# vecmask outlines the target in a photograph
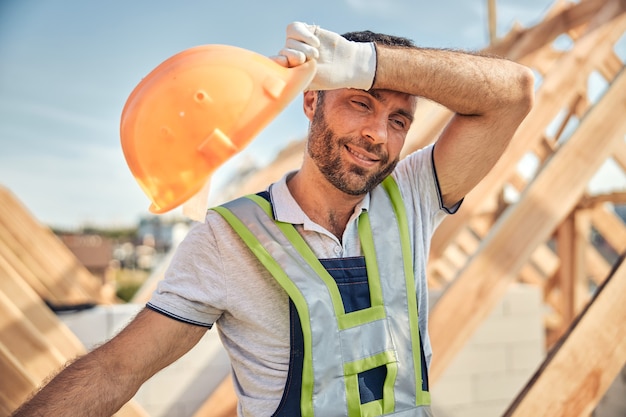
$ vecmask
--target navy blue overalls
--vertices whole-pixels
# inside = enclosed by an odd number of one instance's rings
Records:
[[[308,409],[307,416],[312,414],[316,394],[311,398],[311,386],[303,387],[303,369],[310,378],[312,367],[310,346],[311,324],[315,324],[318,333],[323,323],[322,334],[327,333],[325,327],[333,328],[341,342],[322,336],[333,355],[340,349],[345,361],[336,378],[345,379],[349,416],[371,415],[430,416],[427,367],[417,323],[417,300],[414,284],[411,258],[406,218],[395,182],[390,177],[375,191],[388,197],[369,207],[374,219],[360,217],[359,233],[366,256],[326,259],[317,259],[291,224],[272,221],[269,193],[245,197],[217,208],[273,275],[290,294],[290,364],[283,396],[274,416],[302,416],[302,408]],[[302,294],[306,294],[306,287],[318,288],[317,275],[325,282],[329,289],[335,288],[339,295],[334,296],[330,313],[323,309],[325,320],[313,322],[308,310],[304,310],[307,320],[304,328],[299,313],[303,304]],[[301,276],[290,260],[281,265],[297,275],[288,275],[273,259],[294,259],[296,248],[316,272],[308,278]],[[402,240],[402,249],[397,251],[387,242],[374,242],[372,231],[386,232],[391,223],[397,226],[392,230],[400,230],[399,237],[392,238]],[[325,402],[326,406],[345,401],[343,395],[338,397],[326,388],[334,402]],[[385,277],[392,277],[398,263],[404,266],[394,280],[382,279],[378,271]],[[394,259],[391,263],[381,263],[380,252]],[[388,212],[395,211],[400,220],[390,223]],[[293,283],[302,286],[303,293],[293,292]],[[326,361],[324,354],[314,350],[317,360]],[[413,335],[405,340],[409,324]],[[368,278],[368,271],[373,266],[375,273]],[[362,345],[351,341],[361,338]],[[314,388],[324,390],[324,383]],[[333,321],[333,308],[338,325]],[[338,368],[334,365],[325,370]],[[303,334],[305,328],[309,339]],[[342,383],[338,388],[345,389]]]

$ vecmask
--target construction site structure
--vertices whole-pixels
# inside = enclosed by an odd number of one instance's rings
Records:
[[[626,362],[626,226],[622,209],[626,204],[626,0],[582,0],[578,2],[556,1],[541,22],[530,28],[516,27],[481,52],[511,59],[532,68],[537,79],[535,106],[518,130],[504,155],[484,180],[465,199],[458,213],[445,219],[433,236],[428,271],[429,287],[440,295],[431,307],[429,327],[434,356],[430,376],[433,386],[514,284],[534,287],[541,293],[546,355],[542,363],[502,414],[513,417],[591,416]],[[49,305],[112,304],[117,302],[108,287],[85,271],[48,229],[38,223],[7,189],[0,194],[0,413],[9,414],[47,377],[67,361],[86,350],[52,312]],[[261,190],[301,163],[304,141],[296,141],[270,165],[248,175],[223,194],[224,199]],[[420,99],[405,147],[405,155],[434,142],[451,116],[450,111],[434,103]],[[237,404],[229,376],[194,412],[193,417],[235,417]],[[118,415],[148,415],[136,403],[130,402]],[[151,280],[133,301],[144,304],[157,280]]]

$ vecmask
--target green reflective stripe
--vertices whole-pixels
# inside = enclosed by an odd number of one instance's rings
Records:
[[[342,316],[338,317],[338,327],[343,330],[385,318],[386,314],[384,306],[376,306],[361,310],[359,310],[345,314]]]
[[[430,402],[424,402],[425,398],[422,388],[423,383],[422,379],[421,360],[420,354],[421,350],[421,346],[418,317],[418,310],[415,283],[413,270],[408,221],[399,188],[392,176],[388,176],[382,183],[383,188],[386,190],[390,198],[396,214],[400,234],[406,284],[407,292],[407,299],[409,311],[409,317],[414,367],[416,386],[416,405],[430,404]],[[427,392],[429,400],[430,395]]]
[[[384,383],[383,390],[383,413],[388,414],[395,410],[395,394],[394,387],[396,379],[398,372],[398,361],[392,362],[387,365],[387,374],[386,379]]]
[[[422,391],[421,389],[418,389],[417,396],[417,405],[430,405],[431,403],[431,396],[430,392],[426,391]]]
[[[344,383],[346,389],[344,406],[350,417],[376,416],[393,414],[406,407],[430,404],[430,394],[423,391],[418,305],[408,218],[398,185],[390,175],[375,193],[381,193],[381,202],[359,216],[357,227],[368,278],[371,307],[346,313],[337,284],[293,225],[275,220],[270,202],[257,195],[245,196],[258,207],[249,209],[243,200],[235,204],[232,212],[223,206],[215,209],[225,218],[254,254],[287,293],[295,305],[301,320],[305,346],[302,380],[301,405],[302,415],[312,416],[320,400],[314,399],[316,386],[312,359],[326,362],[323,351],[313,352],[313,332],[308,300],[302,292],[314,282],[313,290],[335,314],[337,326],[335,330],[361,331],[361,325],[366,335],[376,337],[373,329],[380,329],[372,323],[382,320],[390,320],[391,338],[398,332],[410,332],[410,343],[403,343],[401,349],[389,348],[376,349],[377,353],[371,356],[351,348],[342,353],[342,357],[328,359],[330,364],[343,363],[344,377],[335,379],[334,400],[341,400]],[[361,405],[358,374],[380,366],[387,366],[387,375],[383,384],[383,398]],[[392,243],[376,240],[380,254],[376,249],[372,228],[385,230],[388,215],[392,220],[395,214],[398,231],[392,230],[394,237]],[[290,262],[282,257],[288,254],[300,260],[295,270],[291,265],[284,265],[286,270],[296,273],[293,281],[278,262]],[[245,225],[249,222],[260,222],[270,226],[267,230],[259,229],[259,239]],[[277,246],[263,247],[274,236],[287,247],[285,253]],[[395,306],[395,312],[403,315],[408,313],[408,319],[395,320],[388,312],[389,306]],[[392,267],[384,259],[401,255],[400,265]],[[396,278],[392,287],[381,279],[380,273]],[[396,289],[406,291],[406,295],[396,293]],[[344,362],[348,356],[355,361]],[[267,213],[267,220],[259,210]],[[242,216],[243,221],[238,219],[237,214]],[[391,294],[383,293],[383,288]],[[326,394],[322,398],[334,396]],[[403,363],[401,370],[398,361]],[[282,233],[284,238],[275,234]],[[345,334],[336,334],[345,338]]]
[[[371,301],[371,306],[383,306],[383,298],[380,279],[380,275],[376,258],[375,249],[368,212],[363,212],[358,219],[358,232],[361,243],[361,247],[366,260],[366,265]]]
[[[355,412],[354,416],[378,416],[393,412],[395,408],[395,401],[394,386],[398,371],[398,366],[397,359],[393,351],[386,351],[362,359],[344,364],[344,373],[346,376],[346,387],[349,415],[351,410],[358,409],[358,413]],[[387,366],[387,374],[383,386],[383,399],[374,401],[364,404],[360,404],[360,397],[358,385],[358,374],[381,366]],[[356,386],[353,385],[355,380]]]
[[[338,327],[342,330],[377,320],[385,318],[386,314],[383,305],[380,278],[376,261],[371,230],[366,212],[359,219],[359,234],[363,233],[366,237],[365,241],[372,244],[364,252],[366,260],[366,267],[368,274],[369,289],[373,307],[345,314],[344,306],[336,282],[324,267],[302,237],[291,224],[277,221],[275,223],[318,276],[323,280],[329,291],[338,323]],[[265,199],[257,195],[248,195],[246,197],[257,203],[272,219],[273,215],[270,203]],[[366,221],[361,221],[364,217]],[[377,300],[376,305],[373,300]]]
[[[384,351],[375,355],[369,356],[355,361],[344,363],[344,373],[347,375],[356,374],[381,366],[397,362],[397,359],[393,351]]]
[[[312,366],[312,338],[311,329],[309,325],[310,319],[308,308],[304,297],[296,286],[286,274],[276,260],[272,257],[249,229],[228,209],[220,206],[213,209],[221,215],[226,220],[259,260],[280,284],[294,303],[301,319],[304,344],[304,355],[302,379],[302,396],[301,407],[302,415],[309,416],[313,416],[313,396],[314,378]]]
[[[386,412],[383,411],[383,400],[377,400],[366,403],[360,406],[360,412],[359,416],[364,417],[377,417],[382,415]]]
[[[358,374],[352,374],[350,375],[345,375],[344,377],[346,388],[346,398],[348,413],[348,417],[361,417],[361,406],[359,393]],[[356,393],[356,401],[353,399]]]
[[[302,237],[291,224],[278,221],[275,221],[276,226],[281,230],[307,263],[324,282],[329,291],[336,317],[344,316],[345,312],[342,299],[336,283],[332,277],[319,261],[311,249],[306,243]],[[267,213],[270,218],[273,218],[271,204],[265,199],[257,195],[248,195],[247,197],[255,202]]]

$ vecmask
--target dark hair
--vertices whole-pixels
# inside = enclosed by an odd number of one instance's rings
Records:
[[[415,47],[414,42],[410,39],[402,37],[373,32],[368,30],[364,31],[357,31],[344,33],[342,36],[349,41],[360,42],[373,42],[380,45],[390,46],[411,47]]]

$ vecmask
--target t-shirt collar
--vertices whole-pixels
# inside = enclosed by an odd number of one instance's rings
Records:
[[[306,226],[311,221],[308,217],[302,210],[290,192],[287,186],[287,180],[297,172],[293,171],[286,173],[279,181],[269,186],[269,191],[275,219],[282,222],[293,224],[302,224]],[[368,211],[370,202],[370,196],[368,192],[356,208],[362,211]]]

